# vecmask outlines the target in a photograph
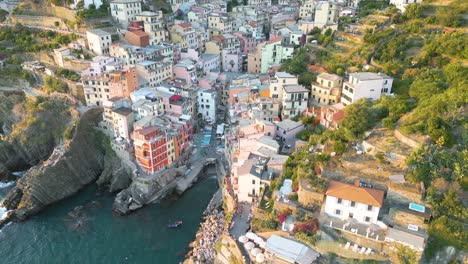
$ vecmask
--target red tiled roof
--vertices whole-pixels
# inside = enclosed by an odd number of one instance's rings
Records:
[[[143,36],[147,36],[147,33],[144,32],[140,30],[135,30],[130,32],[136,35],[141,37]],[[130,33],[129,31],[128,33]]]
[[[353,185],[340,182],[336,181],[331,181],[325,195],[344,199],[360,203],[374,206],[378,207],[382,207],[384,194],[384,191],[380,190],[362,187],[358,187]]]
[[[266,44],[271,44],[276,42],[281,41],[282,37],[283,36],[280,36],[276,37],[272,39],[270,39],[269,42],[268,40]]]
[[[187,23],[179,23],[181,24],[176,24],[184,28],[188,28],[191,27],[191,24]]]

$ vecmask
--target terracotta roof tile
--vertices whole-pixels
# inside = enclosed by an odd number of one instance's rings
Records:
[[[382,207],[384,194],[384,191],[375,189],[354,186],[354,185],[343,183],[336,181],[331,181],[325,195],[344,199],[378,207]]]
[[[282,36],[277,36],[279,37],[276,37],[272,39],[271,39],[265,44],[271,44],[282,40]]]

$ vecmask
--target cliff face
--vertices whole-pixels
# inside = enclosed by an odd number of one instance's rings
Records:
[[[102,143],[102,139],[95,130],[94,127],[101,118],[102,109],[92,109],[82,116],[76,129],[76,133],[69,146],[64,148],[64,150],[56,150],[48,161],[32,168],[19,179],[16,187],[11,190],[4,200],[2,206],[14,211],[11,216],[13,220],[23,220],[29,216],[38,212],[47,205],[70,196],[86,185],[93,181],[100,175],[104,168],[105,149]]]
[[[64,130],[70,126],[70,122],[72,118],[69,102],[55,98],[42,98],[35,101],[26,100],[23,93],[0,93],[0,123],[1,127],[0,144],[0,181],[7,181],[13,179],[11,173],[12,172],[25,170],[48,158],[51,154],[56,144],[63,135]]]
[[[123,165],[122,161],[120,159],[110,147],[106,147],[106,153],[104,161],[104,168],[101,174],[96,182],[99,186],[107,186],[110,193],[111,192],[115,192],[126,188],[130,185],[131,181],[130,177],[131,173],[130,169]]]
[[[177,176],[181,176],[182,171],[178,171],[174,169],[169,169],[163,173],[150,177],[141,177],[135,178],[129,187],[118,193],[114,201],[113,207],[113,211],[123,215],[127,214],[142,207],[144,205],[162,198],[169,193],[175,188],[177,181]]]

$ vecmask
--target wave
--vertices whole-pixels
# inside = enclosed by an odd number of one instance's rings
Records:
[[[18,171],[17,172],[13,172],[11,173],[17,177],[20,177],[28,171]]]
[[[3,207],[0,207],[0,214],[1,218],[0,216],[0,221],[5,219],[7,217],[8,213],[8,212],[7,208]]]
[[[6,223],[3,227],[3,228],[0,229],[0,233],[2,233],[5,228],[11,224],[13,223],[11,222]]]
[[[10,186],[16,183],[14,182],[16,181],[13,181],[9,182],[0,182],[0,189],[3,188]]]

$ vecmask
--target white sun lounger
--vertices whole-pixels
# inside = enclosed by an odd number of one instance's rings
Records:
[[[363,246],[359,252],[359,254],[363,254],[366,250],[365,246],[364,248]]]
[[[357,244],[354,244],[353,248],[352,249],[353,252],[357,252],[359,247]]]
[[[345,249],[347,250],[348,248],[349,250],[350,244],[351,246],[350,242],[347,242],[344,248]]]
[[[370,248],[368,248],[365,253],[365,255],[369,255],[372,251],[372,249]]]

